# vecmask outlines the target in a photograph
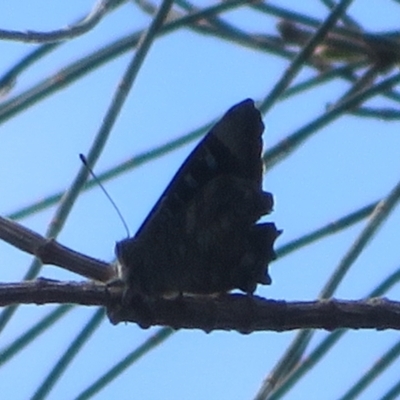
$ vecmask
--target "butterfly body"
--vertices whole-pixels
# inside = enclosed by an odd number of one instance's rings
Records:
[[[154,297],[185,293],[208,294],[227,292],[236,288],[248,293],[253,293],[258,283],[270,285],[271,281],[267,271],[268,263],[274,258],[273,243],[279,233],[273,223],[256,224],[258,219],[272,210],[273,203],[272,194],[261,191],[262,163],[261,158],[263,125],[259,111],[255,108],[253,100],[245,100],[229,110],[225,115],[211,130],[189,156],[177,173],[135,236],[117,243],[116,252],[121,268],[121,277],[128,293]]]

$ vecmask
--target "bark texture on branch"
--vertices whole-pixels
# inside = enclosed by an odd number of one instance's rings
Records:
[[[14,221],[0,217],[0,239],[5,241],[17,248],[39,258],[43,264],[52,264],[86,277],[90,279],[106,282],[116,277],[116,270],[113,266],[103,261],[84,255],[62,245],[52,239],[48,239]]]
[[[110,321],[114,324],[121,322],[133,322],[145,327],[156,325],[168,326],[178,329],[199,329],[209,332],[215,330],[234,330],[244,333],[250,333],[256,331],[284,331],[298,329],[322,329],[331,330],[343,328],[358,329],[393,329],[400,330],[400,303],[382,298],[377,298],[355,301],[347,301],[334,299],[303,302],[289,302],[265,299],[260,297],[237,294],[228,294],[217,297],[205,296],[184,296],[173,300],[134,298],[129,306],[121,305],[122,291],[120,287],[88,282],[62,282],[44,279],[33,281],[18,283],[0,284],[0,306],[19,304],[70,303],[80,305],[106,307]]]

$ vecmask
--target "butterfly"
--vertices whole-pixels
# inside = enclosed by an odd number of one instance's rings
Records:
[[[165,297],[186,293],[204,295],[229,292],[235,288],[252,295],[258,284],[270,285],[271,281],[268,271],[268,263],[276,257],[272,246],[280,233],[273,223],[257,223],[260,217],[272,211],[273,199],[271,194],[262,190],[262,135],[264,128],[259,111],[251,99],[246,99],[228,110],[188,156],[139,229],[134,237],[116,243],[116,253],[119,265],[121,279],[125,286],[125,294],[152,297]]]

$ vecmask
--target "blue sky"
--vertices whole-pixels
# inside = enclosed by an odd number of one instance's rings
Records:
[[[260,100],[267,95],[288,65],[287,60],[183,29],[161,38],[153,45],[95,169],[98,173],[135,155],[176,138],[220,116],[232,105],[248,97]],[[291,156],[265,175],[264,187],[275,195],[275,211],[268,218],[284,230],[276,247],[388,194],[399,180],[399,123],[344,116],[316,134]],[[80,167],[78,154],[87,152],[99,128],[115,89],[133,53],[126,53],[1,125],[0,211],[5,215],[55,192],[67,188]],[[180,331],[129,369],[98,395],[95,399],[238,399],[252,399],[266,376],[294,337],[296,332],[243,334],[233,332]],[[343,232],[277,261],[271,265],[272,286],[259,288],[257,294],[268,298],[290,300],[313,300],[364,226],[363,222]],[[315,398],[338,398],[398,337],[396,332],[354,331],[348,333],[329,355],[290,392],[284,399]],[[2,368],[0,382],[4,398],[27,399],[95,310],[81,307],[75,309]],[[102,373],[156,332],[158,328],[143,330],[132,324],[112,326],[105,320],[64,374],[48,398],[71,399]],[[69,247],[104,260],[113,260],[115,242],[125,237],[125,230],[99,188],[82,194],[58,240]],[[152,163],[144,165],[106,184],[107,189],[120,208],[132,232],[137,229],[179,166],[193,147],[194,143]],[[132,2],[109,16],[90,33],[67,44],[22,75],[9,98],[23,92],[66,65],[123,35],[144,28],[149,20]],[[400,265],[397,240],[400,213],[396,210],[356,262],[335,294],[336,298],[357,299],[363,297]],[[265,148],[269,148],[325,111],[326,106],[344,93],[347,87],[344,82],[335,81],[311,92],[276,104],[264,118],[266,129],[264,136]],[[92,1],[68,2],[15,1],[0,5],[0,29],[51,30],[67,25],[89,11]],[[399,7],[392,1],[372,2],[355,0],[349,12],[367,30],[378,31],[398,28]],[[0,351],[55,306],[23,306],[0,335]],[[0,242],[1,282],[19,281],[29,266],[30,257]],[[276,20],[247,10],[228,13],[228,20],[254,33],[274,34]],[[1,41],[0,77],[35,45]],[[376,399],[397,380],[399,363],[395,362],[359,399]],[[20,221],[43,235],[54,213],[54,207]],[[299,12],[318,17],[327,15],[320,1],[310,1],[297,4]],[[40,275],[56,279],[77,280],[81,278],[55,267],[45,265]],[[295,82],[312,76],[313,70],[303,69]],[[327,332],[317,332],[312,341],[311,348],[326,336]],[[396,287],[386,295],[395,300],[399,292]],[[375,99],[370,105],[385,105],[382,99]],[[278,1],[279,6],[292,5],[291,1]]]

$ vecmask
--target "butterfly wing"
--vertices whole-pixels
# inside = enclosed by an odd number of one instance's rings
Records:
[[[273,205],[272,194],[262,191],[262,162],[261,158],[263,125],[260,114],[252,100],[248,99],[231,108],[196,147],[182,165],[134,237],[117,243],[116,252],[121,268],[122,277],[129,291],[152,296],[186,292],[204,294],[229,291],[235,288],[252,293],[258,283],[269,284],[270,280],[267,270],[268,262],[275,257],[271,246],[279,233],[273,224],[254,224],[261,216],[270,212]]]

